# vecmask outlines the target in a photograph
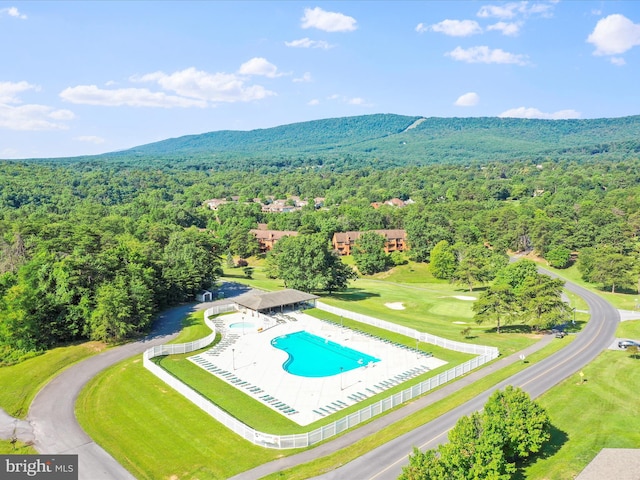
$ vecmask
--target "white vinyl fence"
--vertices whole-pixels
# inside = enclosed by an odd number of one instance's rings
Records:
[[[205,313],[205,321],[212,330],[212,334],[198,341],[185,344],[164,345],[151,348],[144,352],[143,365],[155,375],[225,426],[252,443],[268,448],[285,449],[308,447],[340,433],[452,380],[498,357],[497,348],[478,346],[450,341],[391,323],[333,307],[318,302],[316,307],[336,314],[405,335],[418,340],[462,352],[478,354],[475,358],[395,394],[389,396],[377,402],[310,432],[292,435],[279,435],[260,432],[248,426],[217,406],[209,400],[151,361],[153,357],[178,353],[185,353],[206,347],[216,338],[215,325],[207,319],[210,316],[235,310],[235,305],[226,305],[210,308]]]

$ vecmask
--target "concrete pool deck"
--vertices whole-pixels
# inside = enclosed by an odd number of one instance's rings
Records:
[[[386,390],[409,379],[445,364],[443,360],[418,353],[413,349],[407,348],[333,324],[319,320],[303,313],[289,313],[277,320],[272,317],[249,317],[241,312],[217,317],[216,322],[223,334],[222,341],[209,350],[188,358],[194,363],[300,425],[307,425]],[[289,358],[287,353],[270,345],[273,338],[302,330],[378,358],[379,362],[329,377],[310,378],[290,374],[283,369],[283,363]],[[251,322],[256,328],[227,328],[231,323]]]

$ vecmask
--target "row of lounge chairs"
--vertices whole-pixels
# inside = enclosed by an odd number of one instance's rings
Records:
[[[231,372],[218,367],[207,359],[200,355],[195,355],[189,358],[189,360],[208,371],[219,377],[220,377],[229,383],[237,387],[242,387],[246,389],[252,394],[257,395],[263,392],[261,388],[251,384],[248,382],[241,379]]]
[[[318,409],[314,409],[313,412],[321,416],[327,416],[337,412],[340,410],[349,406],[348,404],[339,400],[337,400],[326,405],[323,407],[319,407]]]
[[[299,412],[285,403],[280,401],[276,398],[270,395],[264,395],[258,398],[263,402],[267,404],[272,407],[288,415],[293,415]]]
[[[384,381],[377,383],[374,387],[381,391],[391,388],[404,382],[408,380],[424,373],[430,370],[429,366],[423,365],[419,365],[421,366],[413,368]]]
[[[413,347],[397,342],[377,336],[368,332],[357,329],[345,327],[359,334],[381,342],[387,344],[392,345],[398,348],[413,352],[427,358],[434,356],[431,352],[425,352],[417,348]],[[329,320],[321,320],[334,326],[344,328],[342,324]]]

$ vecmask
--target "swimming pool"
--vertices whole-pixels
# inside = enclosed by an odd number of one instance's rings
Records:
[[[255,328],[255,324],[248,322],[237,322],[229,325],[229,328],[234,329],[247,329],[247,330]]]
[[[380,361],[380,359],[312,334],[306,331],[300,331],[274,338],[271,343],[274,347],[284,351],[290,356],[283,365],[283,369],[291,374],[306,377],[322,377],[335,375]]]

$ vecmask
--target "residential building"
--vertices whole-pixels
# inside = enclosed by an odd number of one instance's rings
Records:
[[[259,225],[259,228],[255,229],[249,231],[255,236],[259,243],[260,247],[260,252],[265,253],[272,249],[277,242],[284,237],[289,236],[295,236],[299,233],[296,231],[286,231],[268,230],[260,227],[263,225]]]
[[[396,229],[394,230],[373,230],[373,232],[383,236],[386,240],[384,249],[386,253],[390,253],[394,251],[405,251],[409,249],[406,240],[406,230]],[[333,248],[341,255],[350,255],[356,242],[364,232],[358,231],[353,231],[349,232],[335,232],[332,239]]]

